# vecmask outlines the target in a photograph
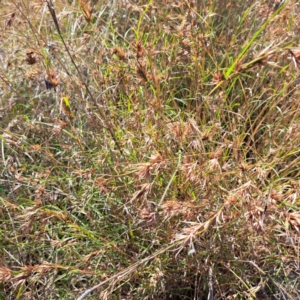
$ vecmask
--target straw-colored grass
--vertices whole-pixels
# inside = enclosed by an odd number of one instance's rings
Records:
[[[299,5],[297,1],[162,1],[79,1],[3,0],[0,4],[1,21],[0,74],[0,175],[0,242],[0,299],[216,299],[300,299],[299,269],[300,261],[300,118],[299,69],[300,65],[299,30]]]

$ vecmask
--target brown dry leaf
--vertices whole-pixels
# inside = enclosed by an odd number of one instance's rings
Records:
[[[183,209],[182,203],[177,202],[179,201],[170,200],[165,202],[164,202],[161,207],[163,211],[163,213],[169,217],[170,216],[178,215],[178,214],[182,213],[182,207]]]
[[[12,276],[12,271],[9,269],[4,267],[0,267],[0,282],[2,283],[6,282],[10,280]]]
[[[140,189],[134,193],[133,197],[131,198],[130,202],[132,202],[143,197],[145,198],[151,190],[153,183],[146,183],[141,185],[141,189]]]
[[[153,175],[157,174],[160,170],[162,168],[165,166],[166,162],[162,155],[157,152],[154,152],[150,158],[150,162],[143,163],[139,163],[132,166],[136,168],[135,175],[140,179],[147,178],[151,175]]]
[[[142,79],[143,83],[146,83],[148,81],[148,77],[145,64],[138,62],[137,69],[137,75]]]
[[[109,193],[108,184],[107,179],[106,179],[103,177],[99,177],[95,179],[95,184],[99,189],[102,193],[106,194]]]
[[[30,146],[30,150],[35,151],[42,151],[43,149],[41,145],[35,144],[37,145],[32,145]]]
[[[68,123],[64,121],[60,120],[54,125],[54,126],[52,130],[52,132],[54,136],[58,136],[61,135],[63,128],[67,127],[68,125]],[[66,146],[68,145],[63,145]]]
[[[146,52],[140,41],[139,40],[136,44],[136,55],[137,59],[144,57],[144,56]]]
[[[139,212],[139,216],[142,221],[146,221],[147,223],[151,223],[151,222],[155,221],[156,217],[156,213],[155,212],[151,212],[148,208],[142,208]]]
[[[218,170],[221,174],[222,173],[222,169],[219,162],[217,158],[212,158],[214,159],[210,159],[208,162],[208,167],[210,171]]]
[[[153,154],[152,154],[150,158],[150,162],[151,164],[155,164],[163,162],[163,159],[161,155],[157,152]]]
[[[231,207],[238,199],[238,198],[237,196],[233,194],[234,195],[229,195],[227,198],[225,202],[225,206],[227,207]]]
[[[216,72],[218,73],[213,74],[213,81],[214,83],[218,83],[222,81],[224,78],[223,74],[220,72]]]
[[[246,218],[250,221],[254,229],[258,231],[264,231],[263,224],[263,217],[265,210],[265,208],[258,206],[254,206],[253,208],[244,214]]]
[[[136,176],[140,179],[148,178],[150,175],[150,173],[151,163],[138,163],[140,164],[136,164],[135,167],[136,168],[135,175]]]
[[[211,159],[217,159],[221,157],[223,153],[223,149],[221,148],[219,148],[214,151],[210,152],[209,157]]]
[[[192,222],[188,222],[186,223],[191,224],[191,226],[183,228],[181,233],[176,233],[174,239],[176,241],[183,240],[183,243],[178,250],[180,251],[176,254],[178,255],[179,253],[184,247],[188,242],[192,241],[195,236],[195,235],[199,229],[203,227],[205,225],[202,223]]]
[[[287,219],[290,224],[299,232],[300,230],[300,211],[296,212],[293,212],[288,214]]]
[[[172,122],[167,125],[169,131],[171,135],[177,138],[180,138],[182,136],[183,132],[183,130],[181,122]]]
[[[202,175],[201,171],[197,162],[191,162],[193,163],[187,162],[189,163],[185,163],[181,164],[180,169],[184,175],[185,177],[185,183],[190,182],[200,182],[202,179]],[[204,186],[201,187],[204,188]]]
[[[124,51],[119,47],[114,47],[112,53],[112,54],[116,54],[120,60],[125,61],[126,59],[126,55]]]
[[[13,14],[12,12],[6,22],[6,27],[11,27],[15,18],[16,13],[14,11]]]
[[[29,50],[26,52],[26,56],[25,61],[28,63],[26,64],[32,65],[36,63],[37,61],[36,54],[33,50]]]
[[[275,190],[272,190],[270,194],[270,197],[276,201],[281,201],[283,199],[283,195],[282,193]]]
[[[93,9],[94,8],[88,5],[86,0],[81,0],[80,2],[80,6],[83,12],[83,14],[87,22],[90,24],[90,23]]]
[[[54,91],[55,89],[58,85],[59,83],[59,79],[58,81],[57,75],[54,70],[49,70],[46,75],[45,78],[46,89],[50,89],[54,88]]]

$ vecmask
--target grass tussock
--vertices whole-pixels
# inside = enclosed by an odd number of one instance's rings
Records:
[[[1,154],[0,199],[1,237],[0,260],[0,299],[262,299],[299,299],[300,161],[300,110],[299,77],[300,57],[298,19],[300,9],[297,1],[108,1],[63,1],[14,0],[0,2],[1,23],[0,74],[0,150]]]

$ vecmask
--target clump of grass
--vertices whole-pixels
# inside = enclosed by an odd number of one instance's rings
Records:
[[[94,1],[45,1],[15,1],[1,3],[2,24],[0,117],[1,121],[1,177],[0,182],[1,232],[0,294],[2,299],[234,299],[299,299],[299,233],[300,227],[299,186],[299,116],[297,26],[298,4],[292,1],[284,3],[226,1],[163,1],[115,2],[111,5]]]

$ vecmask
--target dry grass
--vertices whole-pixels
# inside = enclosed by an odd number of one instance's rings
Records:
[[[299,299],[300,229],[300,117],[298,28],[299,4],[295,1],[285,1],[281,7],[279,1],[127,1],[54,1],[54,9],[42,0],[14,0],[1,2],[0,134],[1,138],[0,214],[1,218],[0,299],[272,299]]]

